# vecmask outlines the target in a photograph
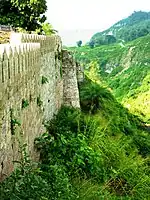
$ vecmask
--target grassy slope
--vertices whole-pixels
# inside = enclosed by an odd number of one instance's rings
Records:
[[[140,116],[145,122],[150,123],[150,69],[150,36],[147,36],[136,40],[131,43],[128,44],[130,48],[133,48],[132,51],[131,55],[129,57],[127,62],[129,62],[127,66],[124,70],[117,74],[113,75],[113,72],[109,75],[107,79],[109,87],[113,88],[114,94],[118,100],[122,101],[123,104],[130,109],[131,112],[136,114]],[[121,66],[124,67],[124,65]]]

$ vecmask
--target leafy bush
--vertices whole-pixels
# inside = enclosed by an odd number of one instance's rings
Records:
[[[19,165],[17,169],[13,172],[11,176],[6,179],[5,181],[0,184],[0,189],[1,199],[6,200],[19,200],[17,199],[23,200],[27,199],[36,200],[65,200],[70,199],[73,194],[73,192],[71,192],[71,186],[69,182],[68,174],[65,173],[64,166],[63,166],[55,164],[51,165],[39,165],[38,167],[38,163],[33,163],[29,158],[26,152],[25,147],[27,145],[23,145],[23,152],[21,149],[21,153],[23,153],[23,157],[22,157],[21,161],[16,161]]]
[[[87,82],[82,84],[80,87],[80,97],[81,107],[83,111],[86,111],[90,113],[90,112],[94,114],[96,112],[100,109],[102,108],[101,102],[103,98],[104,99],[113,100],[113,96],[107,90],[96,83],[92,82],[88,80],[87,81]]]
[[[41,172],[36,163],[32,163],[28,156],[26,152],[26,145],[22,145],[24,146],[20,146],[20,153],[22,158],[21,161],[17,161],[18,165],[19,164],[18,168],[14,171],[10,177],[8,177],[5,181],[0,184],[0,189],[1,199],[6,200],[14,200],[23,199],[21,200],[28,199],[35,199],[39,200],[43,197],[45,197],[48,195],[49,191],[49,186],[47,182],[41,177]]]
[[[41,159],[43,164],[50,162],[50,164],[54,164],[63,165],[67,173],[73,178],[78,172],[82,176],[86,175],[86,177],[90,177],[98,173],[102,173],[102,169],[98,168],[98,163],[100,164],[101,161],[99,153],[89,147],[87,138],[84,134],[84,128],[82,128],[87,126],[86,122],[82,120],[81,133],[80,130],[80,113],[78,117],[76,110],[67,108],[64,107],[59,113],[54,120],[47,125],[48,129],[48,133],[38,138],[35,143],[38,149],[41,150]],[[65,126],[63,125],[65,121]]]

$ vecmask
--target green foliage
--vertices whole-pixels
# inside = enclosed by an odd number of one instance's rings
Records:
[[[44,22],[46,19],[45,15],[43,14],[46,12],[47,8],[46,4],[46,0],[31,0],[33,1],[27,0],[6,0],[2,0],[0,6],[0,24],[12,25],[14,27],[20,27],[24,29],[29,31],[33,31],[42,26],[40,24]]]
[[[123,72],[119,75],[115,77],[109,81],[108,82],[110,87],[114,89],[115,96],[121,100],[122,100],[122,98],[128,95],[128,97],[133,95],[137,88],[141,85],[143,80],[147,74],[149,70],[149,66],[132,66]],[[112,76],[112,74],[109,75]],[[127,78],[128,75],[128,80]]]
[[[111,73],[110,72],[109,78],[112,77],[113,77],[119,73],[124,69],[123,66],[119,66],[115,68],[114,68]],[[119,83],[118,82],[118,84],[119,84]]]
[[[102,105],[101,106],[101,101],[102,99],[113,100],[113,97],[105,88],[101,87],[96,83],[90,82],[92,81],[87,80],[87,83],[82,84],[80,90],[80,98],[82,110],[89,112],[94,113],[101,109]]]
[[[12,175],[5,180],[5,181],[0,184],[0,189],[1,199],[6,200],[10,199],[13,200],[22,199],[20,200],[31,199],[37,199],[35,200],[47,199],[51,193],[50,188],[48,182],[41,177],[41,172],[40,168],[38,168],[36,163],[32,163],[28,156],[27,152],[26,151],[26,144],[22,144],[24,145],[20,145],[20,149],[21,159],[20,161],[14,161],[19,165],[18,167],[12,174]]]
[[[23,109],[29,106],[29,104],[28,100],[23,99],[22,102],[22,109]]]
[[[116,42],[116,38],[112,35],[106,35],[105,38],[105,43],[107,44],[111,44]]]
[[[104,199],[117,200],[134,200],[149,199],[150,193],[150,171],[149,167],[150,163],[150,135],[142,120],[130,113],[128,109],[124,108],[107,89],[101,85],[112,87],[114,95],[132,105],[133,100],[139,100],[139,96],[148,99],[150,74],[149,73],[149,35],[124,45],[124,47],[118,44],[91,48],[88,46],[77,48],[70,48],[76,50],[75,57],[85,65],[86,74],[91,80],[86,79],[84,83],[80,84],[80,95],[81,111],[71,108],[63,107],[53,119],[45,124],[47,131],[35,140],[35,146],[40,152],[40,163],[35,166],[28,159],[24,160],[25,155],[21,156],[23,161],[19,163],[20,167],[7,179],[0,185],[0,191],[3,199],[16,199],[59,200],[100,200]],[[40,96],[37,99],[37,105],[41,107],[42,103]],[[143,109],[148,112],[148,107]],[[138,106],[143,108],[145,104]],[[105,72],[109,69],[109,73]],[[147,118],[150,114],[146,114]],[[15,120],[15,126],[17,125]]]
[[[94,45],[94,41],[91,41],[87,44],[92,48],[94,48],[95,44]]]
[[[87,46],[83,46],[80,48],[70,48],[70,50],[74,51],[76,60],[81,63],[85,66],[86,74],[89,74],[91,70],[91,63],[96,62],[99,67],[96,67],[94,71],[92,76],[96,76],[98,73],[100,83],[104,82],[110,88],[112,92],[119,102],[121,102],[134,114],[135,114],[148,124],[149,124],[150,120],[150,112],[148,104],[148,100],[150,97],[149,89],[150,67],[150,62],[149,58],[150,48],[149,43],[150,37],[148,34],[147,36],[139,38],[131,42],[127,43],[123,43],[112,45],[108,45],[96,47],[92,49]]]
[[[82,41],[80,40],[78,41],[77,42],[77,46],[80,47],[81,47],[82,43]]]
[[[44,76],[42,76],[42,80],[41,81],[42,85],[48,83],[48,78]]]
[[[44,167],[48,164],[60,166],[65,172],[69,182],[67,183],[72,185],[73,199],[78,197],[80,199],[100,199],[104,198],[115,199],[141,199],[142,197],[147,198],[149,194],[149,186],[150,182],[148,177],[149,171],[148,167],[144,159],[137,154],[138,150],[133,140],[124,134],[121,135],[121,130],[119,137],[114,137],[106,125],[103,126],[99,120],[99,115],[87,116],[77,110],[64,107],[53,120],[46,125],[48,133],[45,134],[36,140],[36,145],[41,153],[41,159],[43,168],[48,169]],[[115,126],[114,122],[116,119],[114,118],[111,123]],[[88,186],[85,190],[84,184]],[[94,191],[91,189],[94,188]],[[106,108],[105,112],[107,112]]]
[[[93,39],[92,38],[90,42],[89,43],[89,44],[93,44],[94,46],[107,45],[111,44],[116,43],[117,40],[116,39],[113,35],[109,35],[108,33],[108,35],[97,37]]]
[[[56,33],[57,31],[53,29],[52,25],[50,23],[46,22],[42,24],[42,30],[44,33],[44,34],[49,36]]]
[[[38,96],[37,99],[37,104],[40,108],[43,104],[43,103],[40,96]]]
[[[16,128],[19,126],[21,126],[21,124],[20,120],[16,119],[16,117],[14,115],[14,111],[12,108],[10,111],[10,119],[11,133],[13,135],[15,135]]]
[[[88,46],[83,46],[79,48],[72,47],[68,49],[74,52],[76,60],[86,66],[85,67],[86,69],[87,65],[91,63],[92,62],[97,62],[99,66],[100,71],[106,74],[105,71],[110,68],[114,68],[119,65],[121,58],[126,55],[127,50],[128,52],[128,47],[122,47],[122,46],[118,44],[114,45],[108,45],[91,48]]]
[[[141,120],[137,117],[129,113],[129,111],[116,101],[112,94],[104,88],[95,83],[88,81],[87,82],[87,83],[82,84],[80,87],[80,93],[81,107],[82,111],[90,113],[98,113],[99,115],[99,120],[100,120],[106,124],[107,123],[108,123],[107,128],[104,128],[106,133],[108,134],[112,134],[112,136],[115,136],[124,134],[131,137],[133,141],[133,145],[135,145],[141,155],[145,156],[150,154],[150,138],[148,133],[144,132],[144,125]]]
[[[150,119],[150,112],[148,104],[148,100],[150,97],[149,88],[150,68],[150,64],[149,55],[150,49],[148,43],[150,37],[149,36],[138,39],[131,43],[129,43],[130,49],[133,45],[135,47],[134,48],[130,54],[128,53],[125,59],[128,64],[123,64],[126,66],[126,70],[123,65],[121,63],[121,67],[117,67],[113,70],[118,70],[118,74],[113,71],[104,79],[107,81],[108,85],[112,89],[114,94],[117,99],[118,100],[122,102],[125,106],[129,108],[131,112],[139,116],[140,116],[141,119],[147,123],[149,123]],[[120,68],[122,68],[121,72]]]

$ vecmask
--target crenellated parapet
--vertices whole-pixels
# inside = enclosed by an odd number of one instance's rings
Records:
[[[0,83],[2,84],[6,84],[9,80],[9,82],[13,82],[13,81],[18,74],[22,74],[25,72],[32,70],[32,67],[35,66],[36,59],[39,57],[40,51],[40,44],[38,43],[22,43],[24,44],[14,45],[6,44],[0,45]]]
[[[48,36],[43,35],[31,34],[18,33],[12,32],[10,38],[10,43],[13,44],[30,43],[40,43],[41,48],[42,52],[42,53],[50,51],[57,51],[58,49],[59,48],[61,48],[62,44],[61,46],[61,39],[60,37],[56,35]],[[58,43],[59,45],[59,46],[58,48]]]

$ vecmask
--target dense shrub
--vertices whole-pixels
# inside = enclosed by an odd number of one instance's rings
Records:
[[[101,103],[103,99],[112,100],[114,99],[112,95],[107,90],[96,83],[93,82],[87,79],[86,82],[81,85],[80,86],[80,98],[81,106],[82,110],[93,114],[97,112],[98,110],[102,109],[102,105]]]
[[[110,199],[117,199],[121,198],[130,199],[141,199],[142,197],[147,198],[149,194],[149,189],[150,184],[148,175],[149,171],[148,165],[142,157],[138,155],[138,150],[134,142],[133,138],[121,133],[116,137],[112,137],[111,134],[105,134],[104,129],[101,129],[97,116],[87,116],[77,110],[64,107],[58,114],[53,121],[47,124],[47,128],[48,132],[36,140],[36,144],[41,153],[42,168],[49,165],[54,165],[61,166],[65,173],[69,183],[72,187],[73,194],[72,198],[76,198],[79,194],[79,200],[84,193],[80,191],[84,183],[88,185],[89,182],[90,187],[96,187],[94,192],[85,197],[88,199],[91,194],[93,199],[100,199],[104,196]],[[80,182],[80,190],[77,185],[77,182]],[[96,186],[98,183],[99,187]]]

